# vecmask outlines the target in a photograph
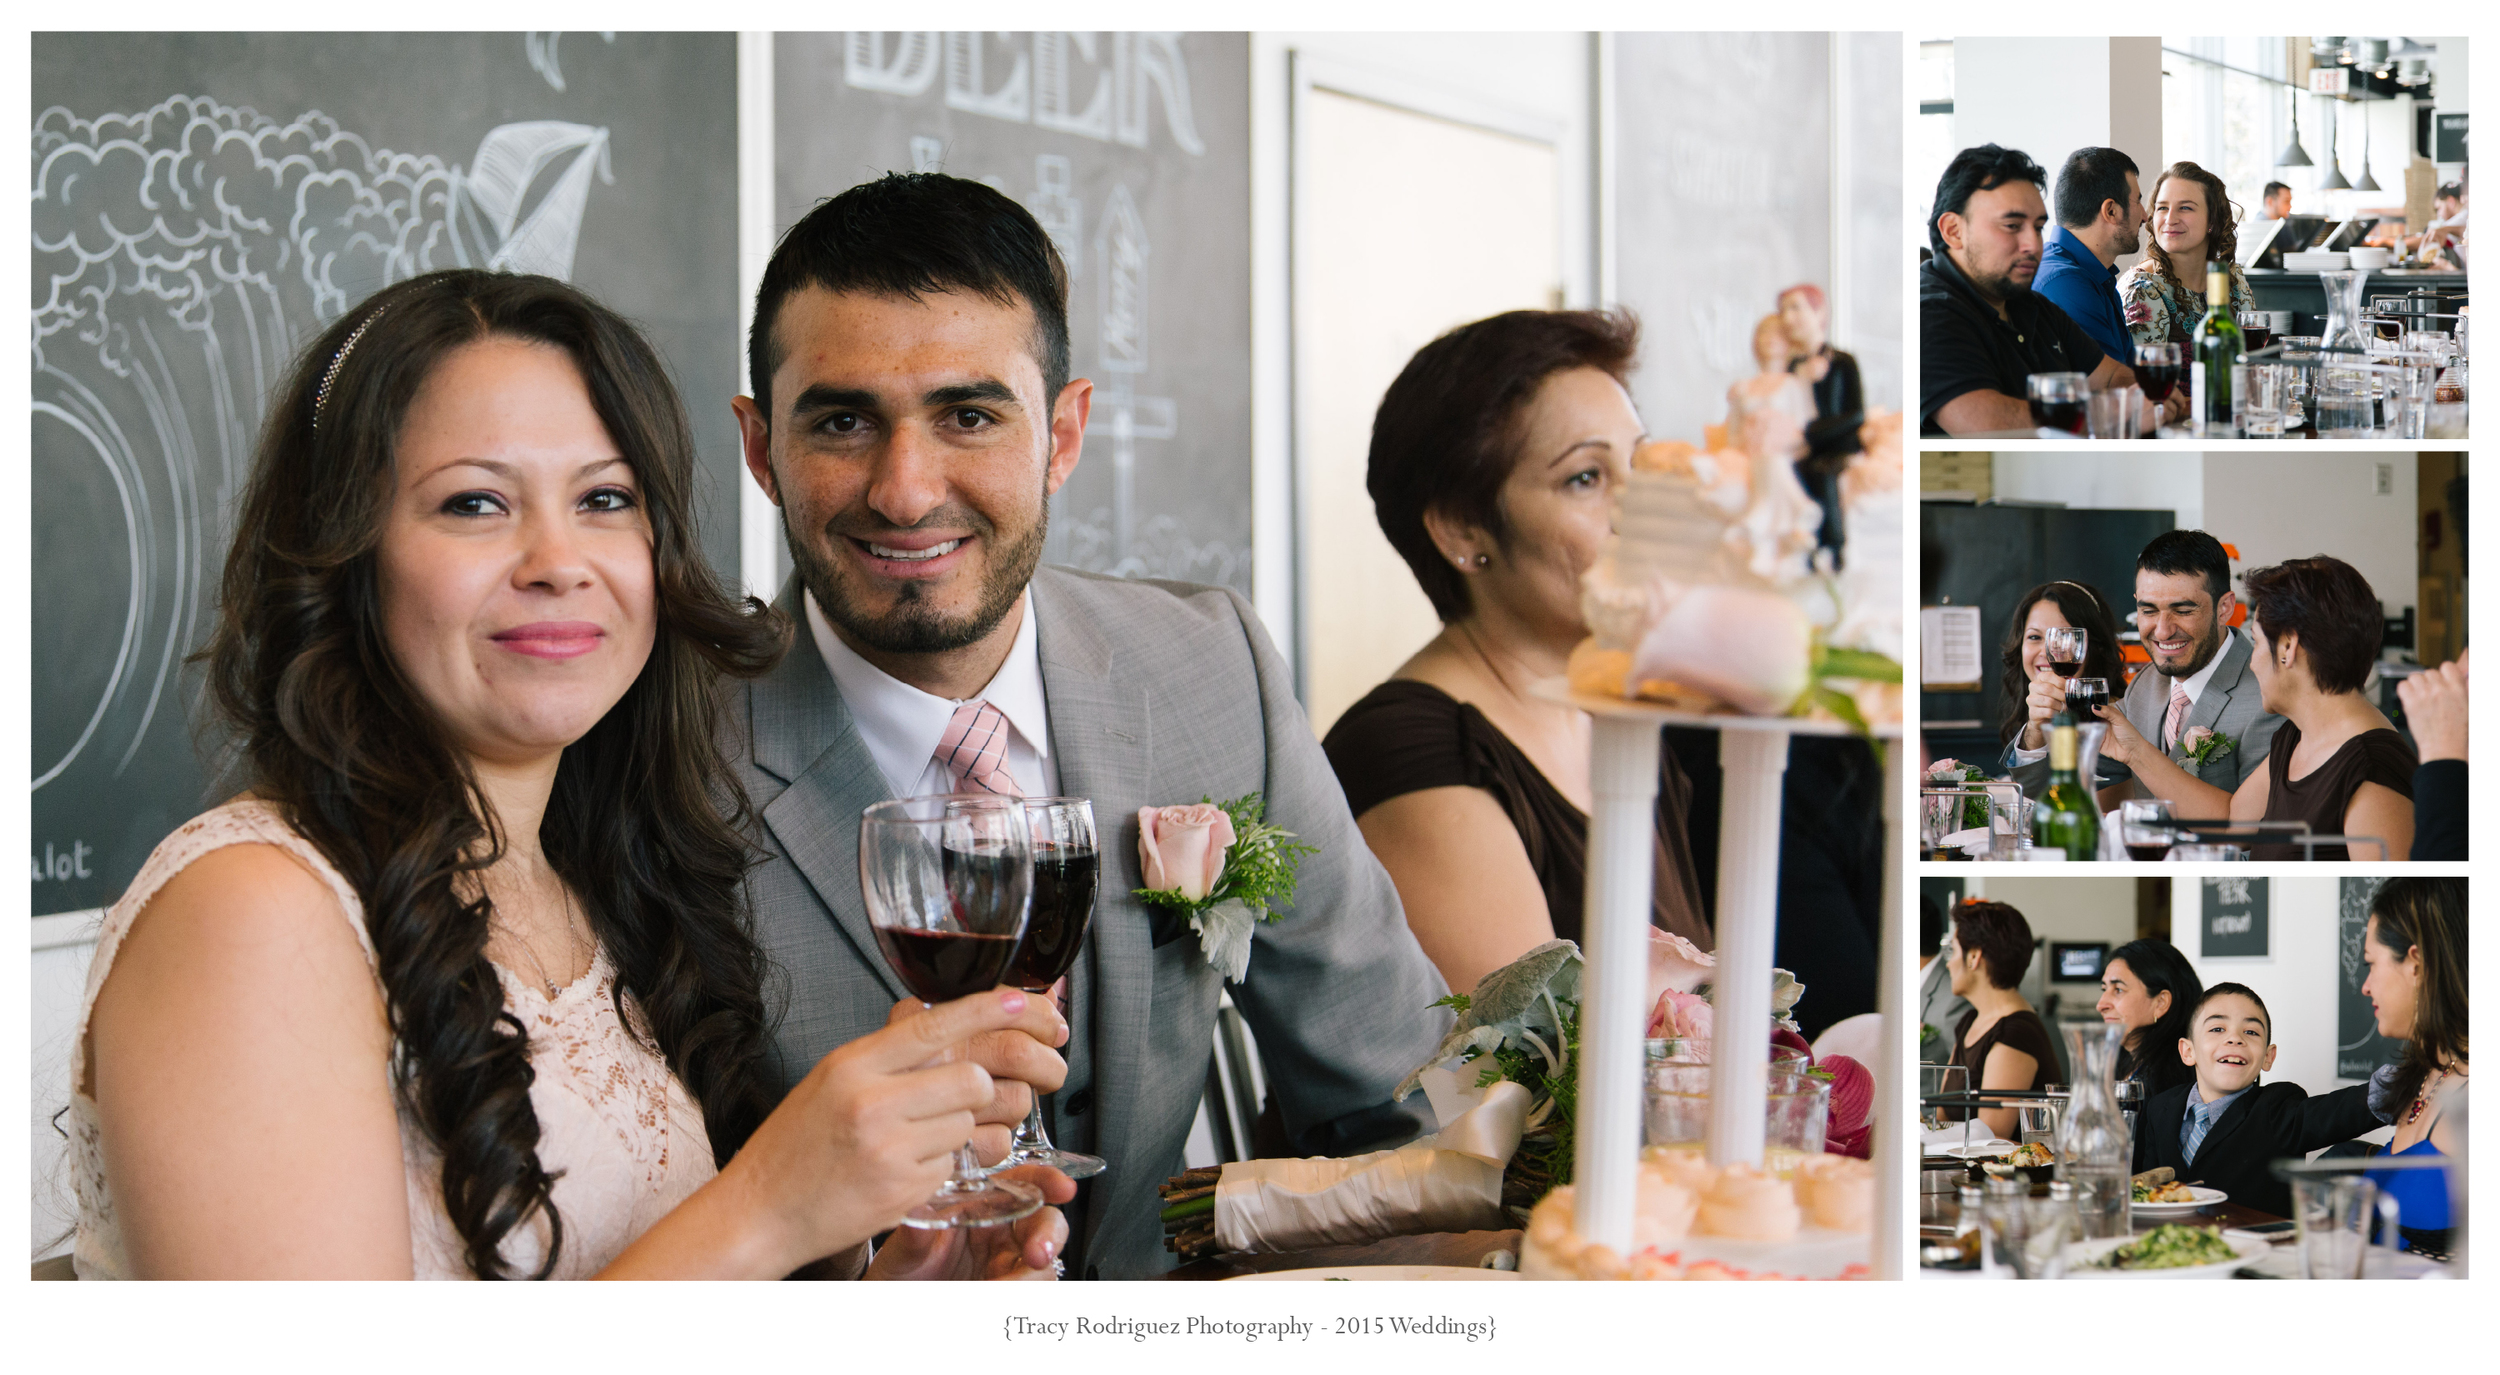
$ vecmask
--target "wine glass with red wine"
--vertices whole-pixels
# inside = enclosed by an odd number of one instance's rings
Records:
[[[2077,435],[2087,433],[2088,375],[2078,372],[2032,373],[2027,380],[2031,412],[2036,425]]]
[[[912,995],[930,1005],[990,990],[1004,982],[1025,933],[1033,886],[1033,845],[1022,799],[987,793],[937,795],[879,802],[863,812],[860,837],[860,882],[875,936],[888,963]],[[1043,1197],[1032,1185],[984,1175],[967,1142],[957,1152],[954,1176],[901,1220],[902,1225],[924,1229],[995,1225],[1014,1221],[1038,1211]]]
[[[2181,346],[2175,341],[2136,344],[2134,351],[2137,383],[2147,399],[2157,406],[2166,401],[2187,380]]]
[[[2106,679],[2076,677],[2067,679],[2066,690],[2068,708],[2079,727],[2101,723],[2094,709],[2111,705],[2109,686]]]
[[[1005,981],[1032,994],[1045,994],[1074,966],[1089,926],[1099,884],[1100,861],[1095,822],[1089,799],[1060,797],[1028,797],[1024,799],[1032,841],[1033,882],[1030,919]],[[1031,1164],[1047,1165],[1074,1179],[1088,1178],[1107,1168],[1103,1158],[1059,1148],[1048,1139],[1039,1093],[1001,1168]]]
[[[2049,666],[2060,678],[2071,680],[2081,671],[2087,653],[2088,635],[2084,629],[2075,627],[2054,627],[2045,630],[2043,638],[2044,657]]]

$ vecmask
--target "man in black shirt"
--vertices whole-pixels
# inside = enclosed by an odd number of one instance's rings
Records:
[[[1933,256],[1920,268],[1922,435],[1964,434],[2033,429],[2026,378],[2032,373],[2072,371],[2088,374],[2093,391],[2134,385],[2133,369],[2105,352],[2057,306],[2029,290],[2043,253],[2045,171],[2023,153],[1990,144],[1957,153],[1939,184],[1929,224]]]

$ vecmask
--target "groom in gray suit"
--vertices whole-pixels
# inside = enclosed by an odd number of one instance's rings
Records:
[[[1364,844],[1276,653],[1247,603],[1226,589],[1109,578],[1039,566],[1049,499],[1078,463],[1093,384],[1068,377],[1065,270],[1040,225],[1016,202],[974,181],[916,173],[860,185],[821,205],[786,234],[762,277],[749,345],[752,395],[735,400],[749,470],[780,508],[796,572],[776,603],[799,629],[778,668],[738,691],[728,749],[763,820],[769,859],[750,880],[759,936],[787,983],[773,1050],[785,1088],[826,1052],[880,1026],[906,991],[881,958],[860,896],[858,840],[861,810],[884,798],[974,788],[1091,798],[1100,833],[1102,877],[1086,951],[1067,981],[1067,1079],[1048,1107],[1056,1144],[1109,1161],[1069,1211],[1068,1274],[1133,1279],[1167,1270],[1156,1186],[1177,1170],[1207,1075],[1221,981],[1186,924],[1139,904],[1138,809],[1263,793],[1267,818],[1320,848],[1302,865],[1296,902],[1256,932],[1245,980],[1230,991],[1256,1036],[1282,1123],[1296,1153],[1340,1155],[1402,1143],[1435,1125],[1421,1097],[1392,1104],[1393,1086],[1433,1052],[1448,1015],[1430,1006],[1446,989],[1407,928],[1391,882]]]
[[[2228,555],[2216,537],[2200,530],[2173,530],[2156,537],[2140,554],[2136,569],[2136,622],[2141,642],[2152,659],[2151,671],[2138,671],[2117,711],[2103,717],[2111,726],[2102,748],[2100,803],[2105,810],[2130,797],[2165,797],[2181,817],[2220,818],[2229,813],[2229,794],[2262,768],[2281,718],[2265,710],[2256,676],[2250,670],[2251,640],[2228,624],[2236,602],[2229,585]],[[2015,751],[2015,779],[2045,786],[2046,752]],[[2229,751],[2192,759],[2190,742],[2201,729],[2232,742]]]

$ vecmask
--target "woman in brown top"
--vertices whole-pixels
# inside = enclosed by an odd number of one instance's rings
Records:
[[[1944,950],[1953,992],[1973,1005],[1956,1026],[1949,1063],[1968,1068],[1975,1090],[2038,1091],[2058,1078],[2058,1062],[2048,1028],[2017,989],[2036,949],[2032,932],[2020,911],[2006,904],[1975,899],[1962,902],[1953,914],[1953,932]],[[1993,1134],[2011,1140],[2017,1132],[2017,1110],[2010,1106],[1978,1109],[1976,1115]]]
[[[2383,623],[2380,601],[2360,573],[2342,561],[2321,555],[2255,570],[2246,576],[2253,667],[2266,709],[2285,718],[2272,741],[2265,771],[2250,776],[2231,799],[2233,819],[2305,820],[2313,833],[2381,837],[2386,844],[2383,856],[2363,849],[2363,859],[2407,860],[2413,831],[2412,780],[2418,762],[2414,749],[2362,692],[2381,647]],[[2303,859],[2298,845],[2256,846],[2255,859]],[[2346,846],[2318,846],[2314,859],[2347,860]]]
[[[1456,329],[1417,353],[1385,395],[1375,421],[1367,481],[1385,534],[1407,561],[1444,623],[1443,631],[1333,725],[1325,743],[1365,839],[1395,881],[1413,933],[1453,989],[1463,990],[1547,938],[1579,935],[1592,727],[1585,713],[1529,695],[1530,684],[1563,675],[1568,653],[1587,632],[1579,610],[1579,580],[1608,534],[1610,496],[1624,479],[1643,426],[1623,385],[1637,347],[1637,325],[1613,313],[1518,311]],[[1683,819],[1690,786],[1663,751],[1655,924],[1711,948]]]

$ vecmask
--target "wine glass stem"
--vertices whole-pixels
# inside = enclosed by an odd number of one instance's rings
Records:
[[[978,1187],[984,1172],[973,1150],[972,1144],[968,1141],[958,1148],[953,1183],[958,1186]]]
[[[1043,1119],[1040,1093],[1036,1092],[1032,1108],[1018,1129],[1011,1147],[1010,1160],[1053,1150]]]

